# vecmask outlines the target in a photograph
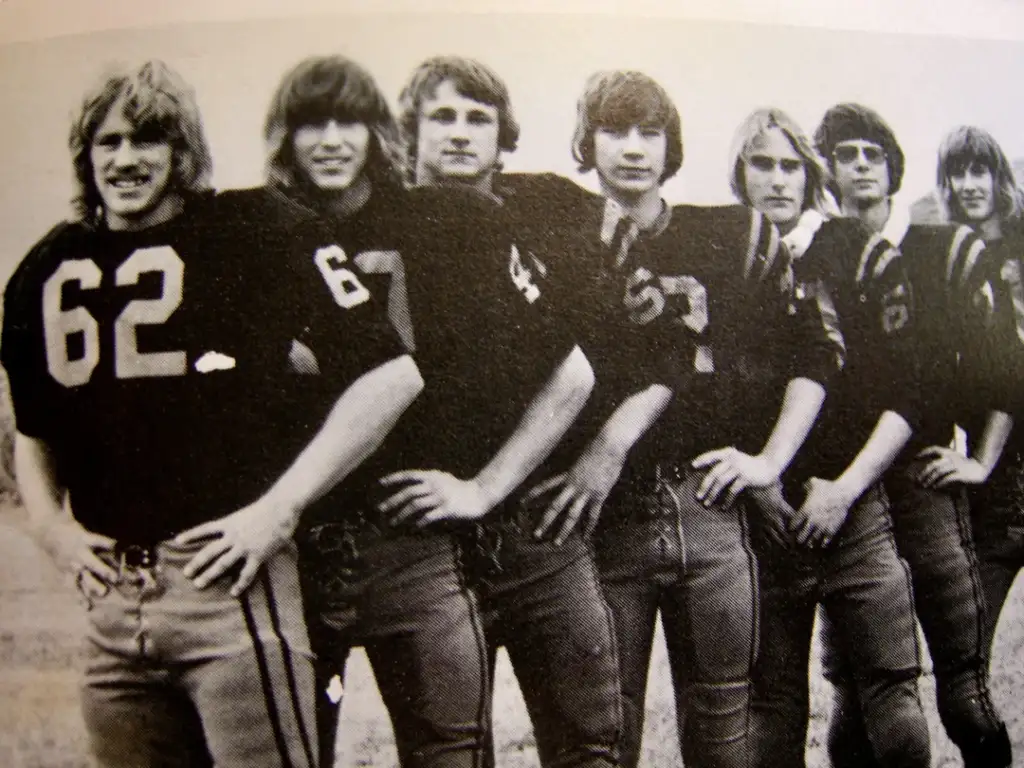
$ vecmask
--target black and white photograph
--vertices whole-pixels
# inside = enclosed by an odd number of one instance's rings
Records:
[[[1024,9],[1008,2],[710,3],[309,3],[207,1],[148,7],[119,0],[0,0],[0,287],[0,765],[28,768],[793,768],[1007,768],[1024,766],[1024,588],[1014,582],[1024,563],[1024,172]]]

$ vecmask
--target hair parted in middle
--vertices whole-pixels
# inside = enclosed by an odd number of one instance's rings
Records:
[[[806,174],[805,194],[801,206],[801,211],[813,209],[825,215],[827,211],[826,190],[829,174],[827,167],[800,126],[783,110],[772,107],[755,109],[740,125],[734,135],[729,155],[730,187],[735,197],[749,207],[751,203],[746,189],[745,170],[745,159],[756,141],[772,129],[780,130],[792,146],[794,151],[802,160]]]
[[[267,180],[271,186],[292,187],[302,184],[293,156],[293,140],[296,130],[302,126],[322,124],[333,118],[342,123],[364,123],[371,132],[371,148],[364,172],[373,184],[398,181],[399,140],[397,125],[382,93],[373,78],[362,66],[343,56],[335,54],[305,58],[284,75],[270,103],[264,126]]]
[[[599,71],[589,77],[577,105],[577,118],[572,144],[572,152],[581,172],[588,172],[596,167],[594,135],[598,128],[625,130],[633,126],[653,127],[665,131],[666,137],[665,169],[659,182],[663,183],[676,174],[681,167],[683,159],[683,147],[680,116],[677,108],[664,88],[651,77],[641,72],[624,70]]]
[[[903,152],[892,129],[878,113],[868,107],[855,103],[840,103],[827,110],[814,134],[814,141],[817,151],[825,159],[833,173],[835,169],[833,155],[836,145],[841,142],[860,139],[878,144],[884,150],[890,180],[889,196],[895,195],[900,189],[904,173],[905,160]]]
[[[419,122],[423,102],[435,95],[438,87],[446,81],[451,81],[457,93],[464,97],[492,107],[498,112],[498,150],[511,153],[517,149],[520,127],[513,110],[507,85],[493,70],[481,62],[467,57],[451,55],[429,57],[414,69],[399,96],[399,125],[405,151],[406,179],[410,184],[415,182]]]
[[[74,171],[73,211],[77,219],[89,222],[99,215],[102,199],[96,186],[91,159],[91,145],[96,132],[115,106],[119,106],[128,122],[136,131],[170,143],[173,152],[172,189],[178,193],[197,193],[209,189],[212,170],[212,159],[193,90],[181,76],[162,61],[153,59],[136,66],[122,68],[107,75],[98,86],[86,94],[69,132],[69,143]]]
[[[958,126],[945,136],[939,147],[937,169],[937,186],[951,220],[957,223],[971,224],[952,192],[951,177],[965,172],[972,163],[979,163],[991,171],[996,197],[996,212],[1002,220],[1016,220],[1024,216],[1024,194],[1018,185],[1013,167],[1004,151],[992,135],[983,129],[973,126]]]

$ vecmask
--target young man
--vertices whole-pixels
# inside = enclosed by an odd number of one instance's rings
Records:
[[[426,384],[423,394],[374,458],[312,511],[299,540],[306,562],[307,605],[321,684],[342,671],[350,647],[364,644],[393,723],[400,760],[404,766],[478,766],[489,712],[484,649],[476,608],[462,580],[455,543],[445,527],[416,530],[442,517],[477,519],[502,501],[545,456],[582,406],[593,382],[592,373],[567,336],[551,326],[544,306],[529,301],[508,271],[508,255],[515,246],[494,223],[497,207],[477,194],[406,192],[394,180],[391,150],[397,127],[377,86],[362,68],[340,56],[309,58],[285,74],[266,120],[270,175],[269,192],[243,193],[254,206],[300,206],[314,210],[333,231],[342,249],[317,262],[323,293],[341,305],[389,290],[392,319],[412,318],[411,334]],[[333,337],[333,312],[309,311],[301,353],[317,355]],[[338,696],[319,698],[323,763],[333,760]],[[317,408],[318,387],[307,393],[306,408]],[[534,366],[520,365],[529,354]]]
[[[661,185],[681,168],[683,153],[679,113],[663,88],[644,73],[608,70],[591,76],[579,101],[573,151],[581,171],[596,170],[603,195],[577,214],[588,238],[601,246],[570,266],[578,284],[573,311],[596,320],[587,323],[587,346],[599,378],[594,429],[570,468],[541,487],[557,492],[544,521],[552,525],[563,512],[571,525],[584,509],[592,522],[605,496],[609,503],[594,541],[605,594],[614,616],[624,707],[623,766],[640,765],[647,674],[656,619],[660,610],[669,649],[683,757],[688,766],[747,766],[749,758],[748,730],[751,668],[757,631],[755,562],[748,544],[745,513],[737,498],[744,490],[772,485],[790,462],[816,417],[837,352],[816,309],[790,295],[788,266],[775,227],[759,213],[742,208],[669,207],[661,198]]]
[[[980,303],[993,314],[991,328],[996,344],[987,350],[984,345],[972,345],[965,350],[964,396],[982,418],[967,419],[970,455],[980,457],[974,461],[957,456],[951,458],[948,481],[967,485],[971,506],[972,525],[986,605],[981,643],[985,652],[990,652],[999,616],[1013,582],[1023,563],[1021,541],[1022,521],[1021,468],[1024,463],[1024,451],[1019,430],[1012,432],[1000,461],[999,445],[985,445],[992,433],[988,432],[978,441],[970,428],[983,422],[984,393],[995,391],[996,402],[1003,402],[1004,419],[1020,418],[1021,404],[1015,394],[1024,371],[1024,297],[1021,255],[1024,239],[1021,223],[1024,199],[1006,154],[990,134],[977,127],[957,127],[946,136],[939,149],[937,176],[939,189],[953,223],[972,226],[988,243],[983,259],[991,293]],[[1008,749],[1001,764],[1008,764]]]
[[[904,565],[896,554],[881,477],[906,442],[917,419],[917,393],[911,345],[911,296],[896,250],[853,219],[824,220],[826,170],[801,128],[780,109],[762,109],[752,113],[736,131],[730,182],[736,197],[762,211],[778,225],[794,259],[798,292],[814,295],[838,315],[846,342],[846,366],[831,389],[819,424],[785,480],[785,496],[802,500],[796,511],[777,493],[756,498],[767,515],[755,532],[761,575],[763,616],[760,655],[755,670],[754,701],[757,766],[802,766],[809,715],[808,668],[816,605],[822,604],[833,623],[835,637],[850,657],[872,742],[884,765],[929,765],[928,728],[916,694],[919,669],[913,599]]]
[[[986,678],[987,647],[980,631],[986,613],[962,484],[982,482],[1000,455],[1010,424],[1006,408],[991,396],[989,386],[966,391],[963,383],[972,366],[964,363],[979,349],[991,349],[992,335],[986,331],[977,305],[988,279],[983,241],[966,228],[911,226],[890,203],[902,180],[903,154],[890,127],[873,111],[858,104],[840,104],[827,111],[814,137],[819,151],[829,161],[842,214],[858,219],[902,252],[916,308],[912,358],[920,363],[919,393],[928,406],[920,412],[921,423],[885,479],[899,551],[911,568],[916,609],[933,660],[940,715],[950,738],[958,745],[966,766],[1009,766],[1010,747],[1006,731],[992,705]],[[834,765],[863,765],[869,752],[846,664],[851,649],[840,648],[831,673],[838,685],[830,744]],[[949,448],[955,424],[964,422],[980,409],[990,411],[970,437],[974,449],[970,459]],[[877,758],[884,764],[876,739],[871,739]]]
[[[93,753],[103,766],[316,766],[313,672],[291,539],[300,511],[370,452],[422,384],[387,322],[383,309],[369,302],[336,317],[339,335],[365,342],[321,361],[343,393],[310,443],[311,431],[284,425],[277,392],[286,384],[288,341],[299,331],[287,306],[306,286],[285,264],[315,242],[306,231],[248,219],[205,193],[211,164],[192,90],[159,61],[109,77],[87,96],[71,130],[78,219],[55,228],[22,262],[6,289],[2,352],[17,418],[16,465],[21,492],[40,545],[74,578],[89,611],[83,707]],[[304,441],[310,444],[288,467]]]
[[[617,766],[617,744],[621,720],[611,623],[587,544],[577,532],[563,543],[534,537],[543,506],[516,498],[500,507],[462,536],[466,574],[482,610],[491,678],[498,646],[506,647],[533,722],[541,764],[548,766]],[[558,217],[559,200],[584,198],[588,194],[570,182],[547,176],[501,176],[501,153],[515,150],[518,130],[505,84],[482,63],[459,57],[434,57],[417,66],[401,94],[401,121],[413,184],[453,194],[466,189],[500,203],[494,214],[511,239],[502,267],[528,304],[563,313],[547,267],[560,228],[578,226],[579,222]],[[516,343],[516,366],[531,376],[539,376],[550,364],[543,349],[571,329],[563,317],[545,339],[525,329]],[[470,285],[489,266],[484,260],[469,266],[463,280]],[[511,376],[490,363],[491,375]],[[532,205],[540,199],[546,200],[547,210]],[[422,315],[413,312],[418,334]],[[493,762],[493,748],[486,757]]]

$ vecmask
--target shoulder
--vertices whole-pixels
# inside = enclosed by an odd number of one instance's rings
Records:
[[[47,273],[60,261],[75,253],[75,244],[80,242],[83,237],[87,237],[91,229],[82,223],[65,221],[54,227],[32,247],[19,263],[9,280],[4,295],[9,299],[21,293],[31,284]]]
[[[670,229],[676,238],[681,238],[689,244],[696,244],[732,258],[741,259],[743,278],[756,277],[759,281],[783,264],[783,247],[778,230],[768,218],[756,210],[740,205],[706,206],[678,205],[673,207],[673,215]]]
[[[542,173],[522,173],[502,174],[497,181],[498,194],[508,203],[522,203],[536,205],[562,206],[585,203],[596,196],[573,181],[555,173],[546,172]]]
[[[208,210],[223,221],[230,224],[246,224],[250,226],[281,226],[288,227],[311,222],[318,218],[314,211],[277,189],[262,186],[253,188],[221,191],[209,202]]]

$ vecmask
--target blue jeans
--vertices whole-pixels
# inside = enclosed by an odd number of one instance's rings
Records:
[[[101,766],[188,768],[216,765],[220,768],[316,766],[313,663],[303,619],[294,547],[286,548],[268,561],[253,585],[239,598],[230,597],[231,578],[226,575],[203,590],[196,590],[181,570],[202,545],[183,547],[165,543],[157,546],[155,560],[132,563],[131,556],[101,555],[121,570],[121,582],[101,597],[87,597],[88,634],[83,690],[83,711],[93,753]]]
[[[923,488],[915,479],[925,463],[917,461],[890,470],[884,482],[891,502],[895,538],[899,552],[909,565],[913,581],[916,611],[932,658],[940,717],[951,740],[959,747],[966,768],[1009,768],[1011,760],[1009,739],[991,699],[987,680],[988,640],[985,633],[987,610],[972,534],[966,495],[963,489],[943,490]],[[873,759],[847,667],[841,664],[838,670],[828,672],[837,691],[829,738],[835,766],[857,766],[877,764]]]
[[[688,768],[720,767],[743,768],[748,765],[750,678],[757,633],[756,564],[749,545],[744,511],[739,505],[703,507],[693,496],[703,474],[684,474],[665,467],[647,487],[620,487],[607,504],[595,544],[599,571],[615,623],[623,701],[624,725],[622,764],[631,767],[639,764],[648,670],[657,615],[661,612],[675,691],[679,733],[684,761]]]
[[[324,692],[333,676],[342,674],[351,648],[363,645],[392,722],[399,759],[404,768],[475,768],[481,764],[485,729],[489,714],[485,669],[486,653],[476,602],[466,588],[458,564],[456,547],[450,536],[432,533],[416,534],[383,532],[364,523],[316,525],[301,535],[302,571],[312,646],[317,655],[318,711],[321,762],[325,767],[333,764],[339,708]]]
[[[920,669],[912,591],[907,566],[898,556],[892,534],[886,496],[881,486],[875,486],[857,500],[838,536],[826,550],[815,551],[777,544],[764,533],[763,522],[754,527],[761,568],[762,626],[760,652],[754,678],[754,725],[758,766],[803,766],[809,711],[808,670],[815,609],[820,602],[832,626],[830,649],[848,661],[873,751],[883,766],[930,767],[929,733],[916,688]]]
[[[558,548],[550,540],[538,541],[531,535],[549,498],[543,498],[526,507],[513,503],[493,520],[475,530],[476,536],[463,538],[463,556],[469,583],[478,597],[483,615],[491,676],[498,647],[505,647],[519,683],[534,730],[541,765],[547,768],[606,768],[617,765],[622,721],[613,621],[601,591],[589,545],[575,532]],[[494,765],[493,748],[488,751],[489,765]]]

